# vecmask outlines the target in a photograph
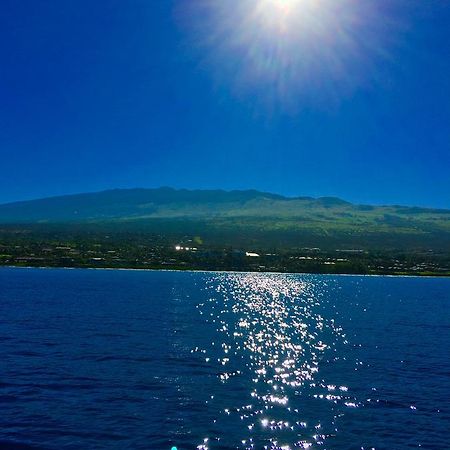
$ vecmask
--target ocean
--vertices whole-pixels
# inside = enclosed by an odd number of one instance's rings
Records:
[[[220,449],[450,449],[450,278],[342,276],[290,274],[1,268],[0,273],[0,449]]]

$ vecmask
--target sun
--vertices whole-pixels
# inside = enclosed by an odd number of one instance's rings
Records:
[[[216,80],[228,86],[237,98],[249,98],[258,105],[294,105],[293,109],[309,102],[317,103],[318,96],[327,104],[335,103],[356,89],[371,82],[370,74],[375,65],[386,55],[384,35],[379,32],[383,17],[375,3],[356,0],[202,0],[198,2],[185,2],[191,6],[185,17],[194,18],[193,36],[196,47],[204,51],[204,62],[209,65]]]
[[[281,13],[284,14],[288,14],[295,8],[299,7],[302,2],[301,0],[262,0],[264,4],[265,3],[272,9],[277,10]]]
[[[254,18],[263,29],[285,33],[289,31],[292,28],[298,27],[302,18],[305,20],[314,4],[311,0],[257,0],[254,4]]]

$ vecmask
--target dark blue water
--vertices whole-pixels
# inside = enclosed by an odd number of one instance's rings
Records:
[[[450,279],[428,278],[347,277],[296,275],[17,269],[0,269],[0,448],[97,449],[215,449],[299,449],[303,448],[364,449],[450,448]]]

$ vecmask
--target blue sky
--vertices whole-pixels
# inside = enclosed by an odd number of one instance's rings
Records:
[[[359,203],[408,204],[450,208],[450,2],[446,0],[411,0],[343,1],[343,9],[326,11],[328,0],[320,0],[322,10],[306,11],[301,3],[272,23],[277,0],[244,0],[245,7],[236,8],[237,3],[214,0],[49,1],[3,0],[0,5],[0,202],[113,188],[170,186],[190,188],[257,189],[289,195],[336,196]],[[267,9],[256,18],[251,8],[262,5]]]

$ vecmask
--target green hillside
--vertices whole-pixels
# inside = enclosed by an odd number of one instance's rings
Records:
[[[429,209],[416,207],[355,205],[337,198],[329,197],[315,199],[307,197],[290,198],[257,191],[195,191],[162,188],[121,190],[58,197],[0,205],[0,265],[71,267],[159,268],[334,273],[450,275],[450,210]],[[259,257],[246,256],[256,251]]]
[[[412,250],[429,248],[450,251],[450,210],[420,208],[416,207],[355,205],[340,199],[331,197],[317,198],[304,197],[290,198],[258,191],[182,190],[160,188],[156,189],[126,189],[57,197],[0,205],[0,224],[7,226],[25,226],[42,231],[76,227],[80,230],[106,229],[110,232],[153,233],[177,236],[194,234],[210,244],[243,246],[249,243],[257,247],[289,247],[316,246],[330,248],[404,248]]]

